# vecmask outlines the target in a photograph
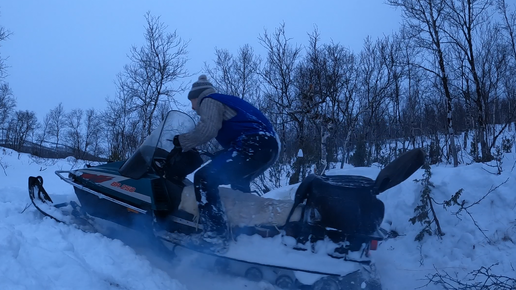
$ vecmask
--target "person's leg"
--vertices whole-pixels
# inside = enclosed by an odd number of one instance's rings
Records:
[[[201,204],[210,203],[217,204],[221,201],[218,192],[218,186],[224,184],[230,184],[236,189],[246,189],[249,193],[249,183],[255,178],[269,168],[276,159],[278,154],[278,143],[274,137],[265,135],[252,135],[243,137],[234,144],[234,146],[217,155],[212,161],[202,168],[198,170],[194,176],[194,181],[197,201]]]
[[[221,241],[220,247],[226,247],[228,238],[228,226],[224,206],[221,202],[218,187],[223,184],[236,184],[238,189],[250,192],[249,183],[257,176],[265,171],[277,157],[277,141],[271,137],[263,136],[252,136],[249,138],[244,138],[240,144],[241,148],[236,147],[230,148],[218,155],[209,163],[197,171],[194,176],[194,183],[196,196],[199,206],[201,221],[205,228],[204,232],[209,243],[216,244]]]
[[[196,197],[198,204],[201,224],[204,226],[203,238],[206,242],[211,243],[213,251],[222,252],[227,250],[227,245],[229,240],[227,219],[223,204],[221,203],[218,186],[224,183],[224,179],[220,176],[219,172],[227,166],[226,164],[233,154],[229,150],[220,154],[209,163],[197,171],[194,175],[194,184]]]
[[[251,192],[250,187],[250,183],[272,165],[276,159],[278,154],[278,143],[274,137],[265,135],[251,135],[243,138],[240,143],[241,148],[236,149],[237,154],[232,160],[236,163],[230,168],[228,168],[226,176],[225,184],[231,184],[232,189],[240,190],[244,192]]]

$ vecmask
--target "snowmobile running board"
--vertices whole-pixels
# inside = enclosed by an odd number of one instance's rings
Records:
[[[248,264],[266,267],[285,270],[306,272],[306,273],[322,275],[333,276],[339,277],[343,275],[334,273],[321,271],[304,269],[300,268],[294,268],[286,266],[277,265],[252,261],[244,260],[229,256],[222,255],[206,250],[207,251],[197,250],[193,249],[185,245],[180,244],[180,242],[176,239],[172,238],[173,235],[165,231],[160,231],[155,233],[156,236],[164,242],[171,244],[166,246],[170,249],[174,251],[174,247],[181,247],[197,253],[203,254],[218,258],[235,261]],[[349,260],[343,259],[341,261],[347,261],[365,265],[369,265],[371,262]]]
[[[55,174],[63,180],[74,187],[92,194],[96,196],[100,199],[105,199],[122,206],[143,214],[145,214],[147,211],[131,205],[105,195],[93,190],[74,182],[71,178],[65,177],[61,174],[66,173],[70,173],[70,171],[55,171]]]
[[[331,271],[321,271],[309,269],[301,267],[291,267],[284,265],[278,265],[237,258],[232,256],[222,255],[209,251],[196,250],[182,244],[171,234],[165,231],[155,231],[155,236],[159,238],[167,248],[180,258],[184,256],[191,257],[191,253],[197,253],[203,255],[207,259],[211,259],[211,264],[216,270],[227,274],[241,276],[252,281],[260,281],[264,280],[269,282],[281,289],[309,289],[313,290],[328,289],[358,289],[381,290],[381,286],[374,274],[374,264],[370,262],[342,259],[343,262],[357,263],[355,268],[346,273],[339,273]],[[304,281],[297,279],[306,275],[313,275],[310,279],[315,279],[315,281]]]

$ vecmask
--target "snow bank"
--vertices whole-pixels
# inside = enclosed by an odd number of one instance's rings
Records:
[[[432,175],[431,180],[435,186],[432,190],[432,195],[436,202],[448,201],[457,191],[464,189],[459,201],[466,200],[466,207],[480,200],[480,202],[468,209],[471,216],[463,210],[457,215],[460,207],[456,205],[446,208],[441,205],[433,204],[444,234],[442,240],[435,236],[426,236],[422,242],[415,242],[414,238],[424,226],[418,224],[412,225],[409,219],[414,216],[414,208],[419,201],[422,185],[412,180],[422,178],[423,170],[420,170],[399,186],[382,193],[379,197],[385,202],[386,212],[383,226],[396,231],[400,236],[383,243],[375,254],[376,264],[385,289],[400,289],[398,285],[404,285],[403,289],[412,289],[428,284],[430,276],[438,271],[442,275],[448,274],[464,281],[472,277],[467,274],[482,267],[488,267],[498,264],[492,268],[493,274],[516,278],[516,273],[513,263],[516,259],[516,194],[516,176],[514,167],[516,154],[508,154],[504,160],[503,171],[501,175],[490,174],[493,168],[485,164],[462,165],[457,168],[440,165],[431,167]],[[423,289],[444,289],[439,286],[431,284]]]
[[[73,193],[73,189],[54,175],[54,170],[67,170],[73,167],[82,167],[82,164],[64,160],[39,160],[8,150],[0,150],[0,255],[0,289],[186,289],[185,284],[190,289],[273,289],[268,283],[252,283],[246,280],[198,270],[198,261],[192,256],[192,266],[185,262],[171,269],[169,264],[149,257],[117,240],[107,238],[97,234],[89,234],[41,216],[32,206],[28,207],[27,179],[28,175],[42,175],[49,192],[69,198]],[[513,261],[516,261],[516,168],[516,154],[506,154],[503,163],[503,172],[499,176],[487,172],[495,169],[489,165],[483,164],[462,165],[458,168],[442,165],[432,166],[432,195],[436,202],[446,201],[459,190],[464,189],[461,198],[469,205],[482,200],[468,209],[471,216],[464,211],[457,215],[458,205],[447,208],[436,204],[435,209],[445,236],[441,239],[435,236],[426,236],[421,243],[413,240],[423,226],[419,224],[412,225],[409,219],[414,216],[414,207],[419,201],[422,185],[413,180],[422,178],[424,171],[420,170],[403,183],[381,194],[379,198],[385,203],[386,211],[383,227],[397,232],[400,236],[381,243],[377,251],[372,253],[384,290],[413,289],[427,285],[424,289],[444,289],[429,282],[429,276],[437,272],[462,279],[471,278],[467,274],[482,267],[495,266],[491,269],[494,274],[516,278]],[[329,170],[328,174],[344,174],[361,175],[375,179],[380,170],[376,167],[366,168],[355,168],[346,164],[344,169]],[[293,199],[298,185],[292,185],[269,192],[266,196],[279,199]]]
[[[5,170],[0,176],[0,289],[107,289],[158,289],[177,290],[187,288],[164,272],[152,266],[147,259],[135,253],[135,251],[118,240],[109,239],[99,234],[86,233],[74,228],[43,217],[33,206],[28,207],[29,201],[27,187],[27,179],[29,175],[42,175],[45,179],[46,187],[56,189],[57,193],[73,194],[72,187],[55,184],[58,179],[52,172],[71,166],[65,160],[37,162],[24,155],[19,155],[11,150],[2,150],[0,154],[0,160]]]
[[[436,236],[426,236],[421,243],[413,240],[423,227],[419,222],[414,225],[408,220],[414,216],[414,208],[419,202],[422,186],[416,179],[422,179],[424,170],[420,169],[403,183],[380,194],[379,198],[385,203],[386,210],[383,227],[397,232],[399,236],[381,243],[377,251],[372,254],[384,290],[414,289],[418,288],[436,290],[444,287],[430,283],[429,277],[438,272],[442,275],[448,274],[459,279],[470,283],[468,273],[481,268],[493,266],[492,273],[516,279],[515,263],[516,259],[516,153],[505,155],[503,162],[503,172],[499,176],[488,172],[496,172],[492,164],[480,164],[462,165],[457,168],[444,165],[431,166],[432,175],[431,180],[435,186],[432,190],[432,195],[436,202],[442,202],[451,198],[458,190],[464,189],[460,200],[466,200],[466,206],[482,200],[468,210],[472,216],[463,211],[456,216],[459,206],[453,206],[446,209],[441,205],[435,204],[435,210],[445,235],[441,240]],[[328,171],[328,175],[344,174],[365,176],[374,179],[381,170],[377,167],[354,167],[347,164],[344,169],[333,169]],[[264,196],[283,199],[294,198],[298,184],[272,191]]]

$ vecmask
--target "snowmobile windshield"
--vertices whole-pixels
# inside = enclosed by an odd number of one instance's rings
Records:
[[[150,168],[152,160],[156,157],[165,157],[174,147],[172,140],[175,135],[182,134],[191,131],[195,126],[193,119],[189,116],[182,112],[176,111],[170,111],[160,125],[155,129],[151,133],[140,146],[136,152],[120,167],[119,171],[121,175],[135,179],[141,178]]]

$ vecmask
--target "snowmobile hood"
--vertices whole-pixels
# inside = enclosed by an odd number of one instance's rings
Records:
[[[101,166],[79,169],[70,173],[75,176],[74,179],[84,186],[91,189],[115,198],[123,200],[128,200],[134,203],[139,203],[143,202],[149,205],[152,201],[151,195],[152,193],[149,183],[151,181],[144,179],[136,180],[123,176],[118,173],[119,164],[109,164]]]

